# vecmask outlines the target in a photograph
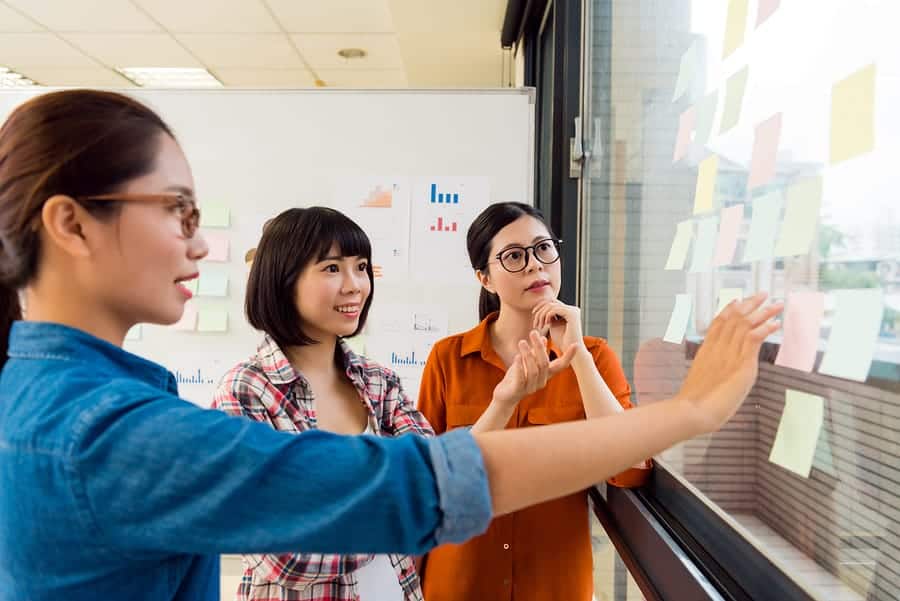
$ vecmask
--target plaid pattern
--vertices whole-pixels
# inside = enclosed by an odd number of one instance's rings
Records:
[[[212,406],[227,413],[266,423],[278,430],[298,433],[318,427],[312,392],[306,379],[291,364],[275,342],[267,335],[250,359],[237,365],[225,375],[216,392]],[[288,554],[249,555],[243,556],[244,574],[235,598],[239,601],[359,601],[355,571],[373,560],[373,555]],[[344,341],[340,339],[339,350],[343,357],[347,377],[357,389],[369,412],[369,427],[378,436],[397,436],[408,432],[428,436],[435,435],[429,423],[416,409],[403,392],[398,374],[354,353]],[[389,555],[406,601],[423,601],[418,575],[410,556]]]

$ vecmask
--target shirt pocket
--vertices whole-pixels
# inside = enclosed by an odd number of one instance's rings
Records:
[[[527,423],[535,425],[544,425],[574,421],[584,420],[586,416],[583,405],[572,405],[570,406],[540,407],[534,407],[528,410],[526,418]]]
[[[474,405],[463,405],[451,404],[447,406],[447,430],[459,427],[466,427],[474,425],[484,412],[486,407]]]

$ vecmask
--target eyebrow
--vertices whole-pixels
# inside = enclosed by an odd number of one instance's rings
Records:
[[[349,258],[354,258],[354,256],[335,256],[327,256],[322,258],[317,262],[337,261]],[[356,255],[355,258],[363,260],[367,259],[361,255]]]
[[[522,247],[526,246],[517,242],[516,242],[508,244],[499,250],[498,253],[514,247],[518,247],[522,248]],[[532,244],[542,240],[552,240],[552,237],[548,235],[540,235],[532,239]]]
[[[185,186],[177,185],[173,185],[171,186],[167,186],[165,190],[175,192],[189,198],[194,198],[194,191],[190,188]]]

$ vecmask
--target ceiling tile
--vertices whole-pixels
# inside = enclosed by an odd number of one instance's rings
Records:
[[[111,67],[199,67],[203,66],[170,35],[162,33],[155,34],[66,34],[66,39],[85,52]]]
[[[159,31],[159,27],[129,0],[81,0],[77,1],[67,0],[6,0],[7,4],[12,5],[39,23],[54,31],[67,32],[75,31],[106,32],[146,32]]]
[[[178,38],[201,60],[211,68],[225,67],[240,68],[305,68],[304,64],[286,36],[282,34],[178,34]]]
[[[169,31],[177,33],[256,33],[281,32],[279,26],[260,0],[135,0],[137,4],[158,21]]]
[[[408,84],[406,73],[402,70],[361,70],[341,69],[339,70],[321,70],[317,72],[320,79],[324,81],[327,87],[370,89],[386,89],[407,88]]]
[[[229,87],[276,88],[299,88],[314,87],[315,79],[307,69],[248,69],[220,68],[214,70],[214,75],[224,84]]]
[[[21,33],[19,34],[0,34],[0,64],[18,70],[33,66],[42,66],[63,68],[78,67],[92,68],[97,66],[96,62],[52,33]]]
[[[395,28],[399,32],[426,32],[434,35],[440,32],[465,32],[488,31],[500,33],[508,0],[462,0],[425,2],[421,0],[388,0]]]
[[[65,69],[42,67],[31,67],[23,74],[42,85],[49,86],[88,87],[121,88],[133,87],[132,82],[109,69],[101,67],[89,69],[78,68],[74,69]]]
[[[0,4],[0,32],[20,32],[18,33],[44,31],[44,28],[14,9],[4,4]]]
[[[292,37],[299,51],[313,69],[353,69],[357,70],[380,69],[403,69],[403,62],[396,36],[392,34],[293,34]],[[365,50],[367,55],[360,59],[344,59],[337,54],[341,48],[357,48]]]
[[[267,0],[269,7],[287,32],[313,32],[317,33],[342,32],[390,32],[394,29],[390,11],[385,0]]]

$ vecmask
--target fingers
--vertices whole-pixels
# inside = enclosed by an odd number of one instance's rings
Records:
[[[552,376],[569,367],[578,349],[578,344],[573,344],[566,348],[563,354],[549,363],[548,376]]]
[[[531,342],[531,350],[534,361],[537,367],[536,380],[535,382],[538,388],[543,388],[546,384],[548,378],[549,358],[546,348],[547,339],[538,333],[533,331],[530,336]]]

